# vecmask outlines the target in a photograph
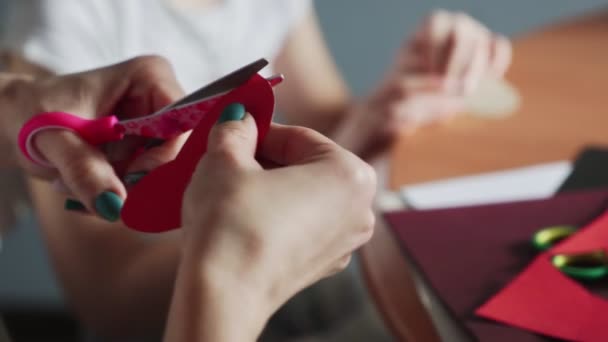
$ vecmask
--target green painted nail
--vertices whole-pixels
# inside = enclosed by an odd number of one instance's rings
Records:
[[[123,204],[123,200],[116,194],[110,191],[106,191],[97,196],[95,200],[95,208],[98,214],[105,219],[111,222],[117,221],[120,217],[120,212],[122,208]]]
[[[139,172],[130,173],[124,176],[123,180],[125,184],[129,185],[133,185],[137,183],[146,175],[147,175],[147,172],[143,171]]]
[[[69,211],[73,211],[86,212],[87,208],[80,202],[76,200],[72,199],[66,199],[65,203],[64,204],[64,209]]]
[[[218,123],[223,123],[227,121],[233,121],[242,120],[245,115],[245,108],[242,104],[238,103],[233,103],[227,106],[226,106],[218,120]]]

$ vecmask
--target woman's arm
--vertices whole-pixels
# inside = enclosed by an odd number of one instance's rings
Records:
[[[180,265],[164,340],[168,342],[187,342],[198,341],[203,342],[256,341],[273,311],[270,303],[265,301],[264,293],[258,292],[252,281],[243,276],[214,271],[218,265],[211,265],[216,261],[220,266],[224,261],[213,258],[202,258],[196,253],[186,253]]]
[[[277,94],[276,98],[278,110],[284,114],[289,124],[307,126],[325,134],[331,133],[350,108],[353,102],[349,90],[336,66],[324,39],[314,7],[310,6],[310,11],[294,28],[286,40],[273,65],[275,70],[286,75],[289,79],[275,90]]]

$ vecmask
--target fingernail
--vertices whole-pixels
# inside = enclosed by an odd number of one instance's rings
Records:
[[[80,202],[76,200],[72,199],[66,199],[66,200],[64,204],[64,209],[69,211],[86,212],[87,212],[87,208]]]
[[[143,171],[139,172],[137,172],[126,174],[123,178],[124,183],[128,185],[133,185],[137,183],[146,175],[147,175],[147,172]]]
[[[98,214],[103,218],[111,222],[117,221],[120,217],[120,213],[123,204],[123,200],[116,194],[110,191],[106,191],[97,196],[95,200],[95,208]]]
[[[165,141],[164,139],[152,139],[144,145],[144,149],[146,150],[162,145]]]
[[[233,103],[227,106],[226,106],[218,120],[218,125],[227,121],[235,121],[244,119],[245,113],[245,108],[242,104],[238,103]]]

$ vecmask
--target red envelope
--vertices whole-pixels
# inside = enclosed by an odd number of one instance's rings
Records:
[[[224,109],[228,104],[236,102],[243,104],[248,112],[255,118],[258,131],[258,143],[263,140],[269,128],[274,108],[274,96],[272,88],[269,82],[259,75],[254,75],[248,82],[232,91],[223,97],[198,124],[177,156],[174,160],[157,168],[143,178],[131,188],[120,215],[123,221],[130,228],[145,232],[161,232],[173,229],[179,228],[181,223],[181,211],[183,195],[197,164],[206,151],[208,135]]]

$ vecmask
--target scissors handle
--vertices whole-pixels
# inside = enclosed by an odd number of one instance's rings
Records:
[[[118,119],[114,116],[109,116],[96,119],[86,119],[70,114],[62,112],[51,112],[49,113],[42,113],[31,118],[21,129],[19,133],[18,140],[19,148],[24,156],[36,164],[47,167],[52,167],[44,157],[40,155],[34,144],[34,138],[36,134],[49,129],[60,129],[72,131],[88,143],[92,145],[98,145],[108,142],[122,139],[124,132],[117,125]]]

